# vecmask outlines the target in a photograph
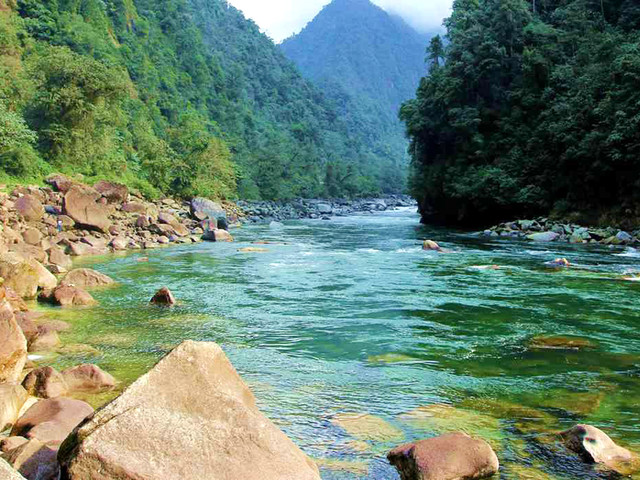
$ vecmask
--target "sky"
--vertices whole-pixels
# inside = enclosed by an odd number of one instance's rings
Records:
[[[228,0],[228,2],[243,12],[245,16],[252,19],[263,31],[277,43],[300,31],[331,0]],[[391,13],[398,14],[417,30],[421,32],[430,32],[441,28],[442,20],[450,14],[452,0],[373,0],[371,1]]]

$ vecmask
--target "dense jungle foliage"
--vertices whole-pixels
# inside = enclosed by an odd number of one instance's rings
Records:
[[[546,212],[584,222],[634,223],[640,219],[640,4],[633,0],[455,0],[452,16],[446,21],[448,46],[438,37],[430,44],[431,74],[422,80],[416,99],[405,103],[401,113],[411,139],[412,169],[411,189],[420,203],[424,220],[450,223],[481,224]]]
[[[223,198],[241,197],[266,199],[371,194],[379,192],[388,182],[381,159],[365,143],[351,137],[335,109],[313,85],[302,78],[295,66],[280,53],[277,47],[237,10],[220,0],[0,0],[0,182],[36,181],[53,170],[84,175],[86,179],[109,178],[122,181],[149,195],[172,194],[186,197],[197,194]]]
[[[287,57],[294,61],[304,75],[321,88],[327,97],[334,102],[352,134],[372,146],[377,156],[387,160],[386,167],[389,186],[396,191],[405,187],[408,166],[407,143],[402,123],[398,120],[398,111],[403,102],[413,97],[421,77],[426,74],[425,51],[429,37],[418,33],[400,18],[392,16],[368,0],[335,0],[328,5],[298,34],[284,41],[280,46]]]

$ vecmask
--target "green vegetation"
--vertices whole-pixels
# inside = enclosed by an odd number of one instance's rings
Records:
[[[305,197],[376,194],[386,182],[376,155],[361,140],[351,138],[336,111],[314,86],[306,81],[259,28],[222,0],[0,0],[0,182],[37,181],[52,171],[84,176],[87,180],[106,178],[122,181],[148,195],[171,194],[188,197],[196,194],[222,198],[236,197],[274,199]]]
[[[441,42],[431,43],[431,75],[422,80],[416,99],[404,104],[401,114],[411,139],[412,167],[411,190],[419,200],[424,220],[452,223],[482,224],[547,212],[589,223],[603,222],[634,223],[640,219],[640,9],[633,0],[455,0],[452,16],[447,22],[449,44],[443,50]]]
[[[384,184],[392,193],[406,188],[406,181],[408,161],[407,150],[408,145],[402,124],[398,119],[398,111],[403,102],[413,97],[420,79],[426,72],[424,54],[428,38],[417,33],[400,18],[393,17],[367,0],[335,0],[327,5],[301,33],[284,41],[280,46],[285,54],[298,65],[304,75],[314,81],[333,102],[347,124],[350,134],[371,146],[384,172]]]

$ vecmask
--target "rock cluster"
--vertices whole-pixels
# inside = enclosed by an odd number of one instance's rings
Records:
[[[533,220],[521,220],[504,223],[486,230],[481,234],[491,237],[497,237],[518,238],[541,242],[552,242],[556,241],[580,244],[631,245],[640,243],[640,231],[628,232],[613,228],[589,228],[569,223],[556,222],[544,217]]]
[[[341,200],[306,200],[300,199],[288,202],[275,202],[271,201],[251,202],[239,201],[238,206],[242,208],[249,221],[256,223],[295,219],[303,219],[308,218],[313,219],[328,218],[332,216],[345,216],[357,213],[370,213],[384,211],[400,207],[411,207],[416,206],[415,200],[408,196],[400,195],[395,195],[382,198],[371,199]]]
[[[71,269],[71,256],[98,255],[130,249],[152,248],[173,243],[193,243],[201,240],[205,220],[211,218],[217,223],[216,228],[225,229],[229,221],[238,222],[236,208],[228,204],[221,205],[206,199],[194,199],[192,203],[166,199],[151,202],[128,190],[126,186],[102,180],[92,187],[74,181],[62,175],[53,175],[46,180],[51,187],[19,187],[8,193],[0,192],[0,255],[11,253],[11,258],[3,258],[0,267],[0,277],[22,296],[34,297],[37,289],[31,279],[39,276],[40,283],[52,282],[46,275],[47,270],[55,274],[63,273]]]

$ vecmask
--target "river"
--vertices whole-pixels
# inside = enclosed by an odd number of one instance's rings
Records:
[[[398,479],[384,457],[388,449],[400,443],[458,429],[486,438],[497,451],[502,464],[501,479],[577,479],[610,477],[563,456],[563,450],[550,434],[584,421],[601,427],[626,446],[640,450],[640,303],[638,299],[640,284],[619,280],[626,271],[640,269],[638,253],[628,250],[481,238],[472,234],[421,226],[413,209],[322,220],[288,222],[281,229],[258,224],[234,230],[235,244],[207,243],[76,262],[108,274],[120,283],[116,288],[94,292],[101,305],[88,310],[49,310],[50,316],[71,322],[73,329],[62,337],[65,345],[86,344],[48,362],[58,368],[84,361],[95,362],[127,385],[151,367],[159,357],[185,338],[218,342],[255,393],[262,410],[314,459],[321,459],[323,480]],[[557,335],[588,339],[590,347],[577,350],[532,348],[532,338]],[[177,308],[163,309],[147,305],[154,292],[166,284],[181,302]],[[566,270],[547,269],[543,262],[566,256],[579,267]],[[422,252],[420,244],[423,238],[438,240],[450,253]],[[239,247],[265,247],[266,253],[240,253]],[[114,393],[90,398],[96,406],[112,397]],[[252,245],[258,239],[279,244]],[[500,270],[476,268],[496,264]]]

